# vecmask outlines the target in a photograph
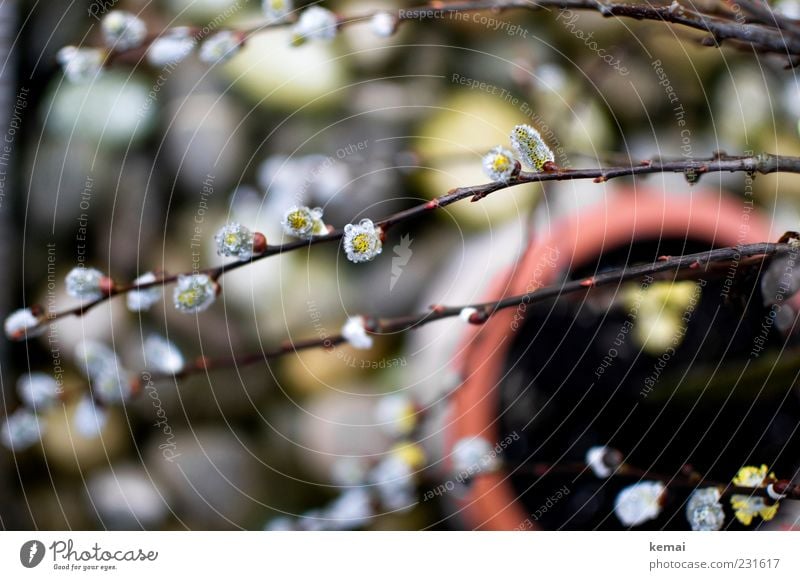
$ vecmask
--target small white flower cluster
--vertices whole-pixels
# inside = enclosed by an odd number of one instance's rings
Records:
[[[609,478],[614,472],[622,463],[622,456],[620,452],[605,446],[594,446],[587,451],[585,462],[597,478]]]
[[[127,306],[130,311],[136,312],[147,311],[162,298],[162,288],[159,286],[153,286],[145,289],[129,291],[126,296]],[[156,275],[152,272],[148,272],[134,279],[133,285],[153,283],[157,280]]]
[[[725,521],[725,515],[720,500],[720,491],[715,487],[700,489],[695,490],[691,495],[687,503],[686,512],[686,516],[693,531],[716,531],[721,529]]]
[[[373,500],[368,490],[362,487],[355,487],[344,491],[340,496],[321,509],[314,509],[302,514],[293,526],[290,519],[287,527],[282,529],[297,529],[309,531],[316,531],[329,530],[336,531],[353,530],[361,528],[370,522],[375,515]],[[286,526],[286,522],[276,522],[280,525]],[[267,529],[277,529],[271,526]]]
[[[452,468],[455,473],[466,473],[470,475],[494,471],[499,468],[499,460],[492,444],[484,438],[480,437],[470,437],[461,439],[454,444],[451,456]]]
[[[306,206],[292,206],[283,215],[281,222],[284,232],[288,235],[304,239],[310,239],[315,236],[320,236],[327,235],[328,230],[322,219],[323,215],[323,210],[318,207],[312,209]]]
[[[379,400],[375,408],[375,419],[381,429],[390,436],[395,437],[407,436],[413,431],[417,424],[417,410],[415,405],[411,398],[403,394],[392,394],[383,397]]]
[[[187,27],[176,27],[166,31],[152,42],[147,51],[147,60],[152,66],[161,67],[178,64],[194,51],[197,41],[191,29]]]
[[[7,417],[0,429],[0,443],[13,451],[21,451],[32,446],[41,439],[45,426],[40,417],[40,413],[52,407],[57,403],[61,390],[59,383],[52,376],[42,373],[30,373],[20,377],[17,382],[17,393],[23,405]]]
[[[8,339],[17,341],[35,337],[41,335],[46,329],[39,317],[36,316],[30,308],[22,308],[14,311],[5,319],[4,326],[5,333]]]
[[[524,163],[535,171],[542,171],[545,164],[554,162],[554,155],[552,151],[546,144],[537,130],[529,125],[523,124],[513,127],[510,138],[513,147]]]
[[[98,270],[81,266],[77,266],[70,271],[66,277],[66,290],[69,295],[84,301],[93,301],[102,297],[101,282],[104,278],[104,274]]]
[[[78,434],[87,439],[92,439],[98,437],[107,423],[108,417],[108,410],[98,405],[89,395],[85,395],[80,400],[75,407],[72,420],[75,428]]]
[[[394,511],[407,511],[413,508],[416,503],[416,473],[425,466],[425,455],[420,446],[412,443],[398,443],[390,452],[387,457],[381,460],[370,472],[367,477],[369,482],[374,486],[380,503],[384,508]]]
[[[213,35],[203,42],[200,48],[199,55],[200,60],[207,64],[222,64],[228,61],[236,55],[241,50],[243,38],[238,32],[227,30],[223,30]]]
[[[292,43],[297,46],[301,45],[310,40],[331,40],[336,37],[338,26],[338,18],[333,12],[327,9],[315,5],[307,8],[301,13],[299,19],[292,29]]]
[[[221,227],[215,235],[218,256],[234,257],[241,261],[247,261],[253,256],[254,234],[247,228],[236,222],[233,222]]]
[[[37,414],[31,410],[24,407],[21,407],[7,417],[0,430],[0,443],[12,450],[17,451],[21,451],[30,447],[41,439],[44,426]]]
[[[74,46],[66,46],[59,50],[55,58],[61,66],[65,76],[69,82],[78,84],[91,82],[101,74],[106,56],[105,52],[99,49],[91,48],[78,48]]]
[[[484,173],[494,181],[498,181],[506,184],[514,175],[516,168],[517,161],[512,152],[501,146],[497,146],[492,149],[483,157],[482,162]]]
[[[615,513],[621,522],[627,526],[637,526],[654,519],[660,515],[662,509],[661,500],[666,488],[661,482],[653,481],[645,481],[625,487],[617,496],[615,502]]]
[[[293,0],[262,0],[262,11],[264,15],[270,23],[277,22],[283,22],[293,9]]]
[[[163,337],[155,334],[149,336],[144,343],[144,352],[146,367],[164,374],[176,374],[183,370],[185,364],[183,355],[174,343]]]
[[[368,219],[363,219],[357,224],[347,224],[344,229],[344,248],[347,258],[352,262],[357,263],[370,261],[382,252],[382,232],[381,228]]]
[[[377,36],[383,38],[391,37],[396,31],[399,24],[399,19],[395,14],[387,11],[379,11],[374,14],[370,21],[370,27],[373,33]]]
[[[84,340],[78,344],[75,350],[76,365],[81,369],[89,380],[94,398],[104,404],[111,404],[120,402],[128,399],[132,393],[132,386],[131,375],[124,367],[114,351],[101,342],[90,340]]]
[[[126,11],[115,10],[110,12],[102,19],[101,28],[106,46],[113,50],[122,52],[140,47],[147,37],[147,29],[145,24],[141,19]]]
[[[374,518],[378,506],[387,511],[408,511],[416,505],[416,473],[425,465],[425,456],[418,444],[403,442],[394,446],[383,459],[370,470],[366,468],[364,461],[356,457],[342,457],[333,466],[333,479],[336,484],[349,487],[340,496],[325,507],[307,511],[298,518],[280,517],[271,520],[264,526],[264,530],[349,530],[362,528]]]
[[[176,309],[181,312],[191,314],[203,311],[210,307],[215,301],[218,287],[214,281],[206,274],[193,274],[186,276],[180,276],[173,293],[173,302]]]
[[[373,347],[373,338],[367,334],[366,324],[366,320],[363,316],[357,315],[349,318],[342,328],[341,333],[344,339],[353,347],[360,350],[367,350]]]

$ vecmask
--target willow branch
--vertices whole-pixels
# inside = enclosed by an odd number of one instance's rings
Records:
[[[614,17],[662,22],[696,30],[710,34],[706,45],[721,44],[725,39],[751,46],[759,51],[787,55],[800,55],[800,35],[789,19],[777,15],[770,19],[756,17],[757,22],[747,19],[740,22],[731,17],[707,14],[684,6],[675,1],[668,5],[657,6],[647,3],[607,3],[597,0],[475,0],[446,3],[435,1],[413,8],[392,11],[383,9],[352,15],[337,14],[338,28],[364,22],[380,12],[392,12],[399,22],[440,20],[461,13],[488,11],[498,13],[511,10],[524,10],[537,11],[555,9],[596,12],[605,17]],[[266,22],[241,30],[232,30],[240,34],[243,43],[252,34],[292,24],[291,20],[278,22]],[[142,48],[126,52],[115,52],[110,55],[111,60],[142,54]],[[147,40],[151,42],[158,36],[152,36]]]
[[[656,160],[645,160],[636,165],[581,169],[563,169],[553,166],[547,172],[521,172],[506,182],[492,182],[480,185],[460,187],[430,201],[393,214],[374,223],[385,231],[398,224],[415,219],[434,211],[466,199],[476,202],[498,191],[524,184],[591,179],[600,184],[615,178],[663,173],[682,173],[694,184],[705,173],[722,172],[756,174],[767,174],[777,172],[800,173],[800,157],[794,157],[765,154],[746,156],[730,156],[719,153],[704,159],[684,159],[668,161]],[[113,297],[133,291],[171,284],[177,281],[179,277],[199,273],[208,275],[211,279],[217,281],[225,274],[269,257],[303,249],[314,245],[339,241],[344,235],[344,229],[336,229],[326,235],[267,247],[265,251],[246,260],[228,263],[215,267],[177,274],[164,275],[149,283],[114,286],[104,296],[68,309],[46,313],[43,317],[43,322],[51,322],[70,315],[80,316]]]
[[[591,277],[543,287],[529,293],[507,297],[500,300],[456,306],[432,305],[429,310],[418,314],[392,318],[380,318],[365,316],[365,327],[370,334],[377,336],[409,331],[433,322],[462,315],[464,309],[475,309],[468,321],[473,324],[482,324],[499,311],[540,302],[632,280],[640,280],[646,277],[685,272],[694,277],[727,273],[727,266],[735,261],[741,269],[759,265],[767,258],[798,251],[794,243],[756,243],[734,247],[728,247],[674,257],[662,256],[656,262],[606,271]],[[294,352],[317,348],[331,349],[347,340],[339,334],[334,336],[296,341],[287,340],[275,348],[237,356],[218,358],[200,358],[175,375],[152,374],[153,379],[183,378],[190,375],[226,368],[247,366]]]
[[[772,502],[766,486],[758,487],[748,487],[738,486],[731,483],[723,483],[706,480],[700,475],[688,469],[683,473],[671,476],[649,472],[624,463],[613,470],[610,477],[622,477],[653,480],[663,483],[666,488],[677,488],[693,490],[699,488],[716,487],[720,492],[720,496],[724,499],[734,495],[744,495],[752,497],[762,497]],[[549,475],[560,474],[574,475],[578,477],[591,472],[591,468],[584,463],[568,463],[559,465],[538,464],[513,466],[504,466],[507,470],[530,475],[541,478]],[[772,483],[774,492],[786,496],[785,499],[800,500],[800,485],[795,485],[789,480],[777,480]]]

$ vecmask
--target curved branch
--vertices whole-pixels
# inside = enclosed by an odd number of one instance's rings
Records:
[[[384,232],[391,227],[468,198],[474,202],[498,191],[522,184],[591,179],[599,183],[620,177],[667,173],[683,173],[692,184],[703,174],[717,172],[741,172],[749,174],[767,174],[777,172],[800,173],[800,157],[794,157],[765,154],[746,156],[730,156],[718,153],[708,158],[695,160],[687,159],[669,161],[655,160],[643,160],[637,165],[582,169],[562,169],[552,166],[550,170],[538,173],[522,172],[507,182],[492,182],[480,185],[460,187],[430,201],[396,213],[375,222]],[[42,314],[42,323],[49,322],[71,315],[80,316],[113,297],[133,291],[171,284],[177,281],[179,277],[197,273],[206,274],[216,281],[226,273],[272,256],[302,249],[314,245],[338,241],[344,236],[344,229],[335,229],[327,235],[267,247],[265,251],[247,260],[229,263],[216,267],[178,274],[164,275],[152,282],[141,284],[115,285],[104,297],[64,310]]]

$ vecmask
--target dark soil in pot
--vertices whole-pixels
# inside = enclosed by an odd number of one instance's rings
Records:
[[[613,512],[614,501],[620,489],[642,478],[622,477],[599,479],[589,471],[579,475],[570,471],[570,466],[584,461],[588,447],[604,444],[622,451],[628,464],[655,474],[680,477],[688,464],[708,481],[729,482],[741,466],[766,464],[781,478],[791,478],[796,472],[800,417],[800,400],[794,390],[799,363],[793,361],[797,358],[777,328],[763,326],[769,312],[762,299],[757,268],[744,277],[740,268],[734,286],[721,275],[709,276],[688,316],[680,342],[666,355],[645,350],[630,328],[641,321],[640,307],[610,306],[617,288],[592,290],[586,299],[582,296],[563,297],[557,301],[529,306],[509,353],[498,412],[501,436],[517,433],[521,437],[503,453],[508,466],[518,466],[510,480],[527,513],[544,529],[625,529]],[[681,240],[645,241],[604,253],[597,263],[575,267],[570,278],[582,278],[605,269],[650,262],[661,256],[708,250],[709,245]],[[683,510],[691,489],[670,489],[662,516],[636,529],[689,529]],[[553,470],[545,476],[532,474],[532,464],[552,464]],[[751,356],[755,340],[764,332],[767,338],[759,357]],[[727,529],[742,529],[725,501]],[[750,529],[762,522],[757,518]]]

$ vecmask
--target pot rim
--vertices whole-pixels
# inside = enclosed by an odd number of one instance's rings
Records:
[[[661,191],[639,187],[610,196],[606,201],[580,211],[560,221],[532,242],[519,262],[497,277],[487,294],[487,301],[522,293],[553,283],[559,273],[584,263],[607,251],[644,239],[671,237],[691,238],[718,246],[734,246],[739,244],[761,242],[769,238],[770,226],[747,199],[739,201],[720,192],[693,190],[690,196],[674,196]],[[494,445],[498,440],[498,421],[496,410],[508,351],[512,343],[511,336],[516,310],[506,309],[495,314],[482,326],[470,326],[458,350],[462,355],[454,363],[463,381],[453,394],[447,420],[444,450],[445,464],[449,466],[453,444],[461,439],[480,436]],[[508,474],[500,471],[476,476],[466,492],[458,501],[458,512],[463,514],[470,528],[488,530],[537,529],[517,498]],[[558,249],[557,258],[553,257],[553,248]]]

